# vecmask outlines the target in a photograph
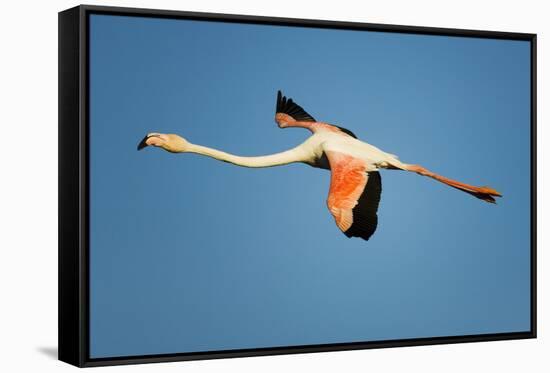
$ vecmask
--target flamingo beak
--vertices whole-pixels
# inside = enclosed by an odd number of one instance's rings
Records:
[[[149,134],[144,137],[140,142],[137,147],[138,151],[150,145],[159,145],[159,140],[155,138],[157,138],[162,139],[160,134],[152,133],[154,134]]]

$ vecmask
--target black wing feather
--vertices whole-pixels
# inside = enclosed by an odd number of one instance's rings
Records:
[[[351,131],[345,128],[337,126],[334,127],[336,127],[341,131],[347,134],[352,137],[357,139],[357,136]]]
[[[283,113],[289,115],[294,119],[299,121],[303,121],[316,122],[316,120],[301,107],[297,104],[290,98],[287,100],[286,96],[282,95],[281,91],[278,91],[276,109],[276,113]]]
[[[282,113],[286,114],[290,116],[296,120],[303,121],[315,122],[317,121],[300,106],[293,101],[293,99],[283,96],[281,91],[279,89],[277,96],[276,113]],[[358,137],[351,131],[343,127],[335,126],[337,128],[341,131],[354,138]]]
[[[382,188],[381,179],[379,172],[368,172],[368,180],[363,192],[359,198],[357,205],[352,209],[353,219],[353,223],[350,228],[343,233],[348,237],[359,237],[367,240],[373,235],[376,230],[378,222],[377,210],[379,205]]]

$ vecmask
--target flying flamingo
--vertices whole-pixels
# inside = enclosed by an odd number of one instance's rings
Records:
[[[429,177],[490,203],[495,203],[494,197],[501,197],[500,193],[489,187],[478,187],[459,182],[434,173],[419,165],[402,163],[397,156],[383,151],[374,146],[360,140],[350,131],[341,127],[316,120],[290,98],[288,99],[279,91],[277,97],[275,120],[280,128],[299,127],[307,129],[313,133],[306,141],[292,149],[271,155],[252,157],[238,156],[204,146],[193,144],[176,134],[149,133],[138,145],[137,150],[150,146],[159,147],[171,153],[194,153],[203,155],[239,166],[255,168],[277,166],[299,162],[318,168],[331,170],[331,178],[327,206],[339,229],[348,237],[358,237],[368,240],[376,230],[378,219],[377,213],[381,192],[381,178],[378,170],[383,169],[405,170]]]

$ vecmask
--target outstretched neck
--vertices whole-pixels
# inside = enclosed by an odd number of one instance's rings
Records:
[[[269,155],[251,157],[239,156],[204,146],[194,144],[190,144],[186,151],[189,152],[204,155],[221,161],[231,163],[239,166],[255,168],[278,166],[296,162],[302,162],[306,161],[305,152],[299,147],[294,148],[286,151]]]

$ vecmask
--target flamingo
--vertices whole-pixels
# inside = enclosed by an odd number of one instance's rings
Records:
[[[328,209],[335,221],[336,225],[348,238],[357,237],[367,240],[372,236],[378,226],[378,217],[377,212],[382,191],[380,169],[387,169],[408,171],[431,178],[490,203],[496,203],[495,198],[503,195],[488,186],[478,187],[453,180],[430,171],[424,167],[416,164],[408,164],[401,162],[397,156],[383,151],[376,147],[360,140],[349,130],[329,123],[317,121],[292,99],[285,96],[278,90],[276,106],[275,121],[280,128],[300,127],[308,130],[313,134],[301,144],[291,149],[278,153],[263,156],[247,157],[235,155],[201,145],[193,144],[177,134],[150,133],[146,135],[136,148],[140,150],[148,146],[158,147],[172,153],[195,153],[243,167],[258,168],[278,166],[299,162],[318,168],[330,170],[331,174],[328,197],[326,201]]]

